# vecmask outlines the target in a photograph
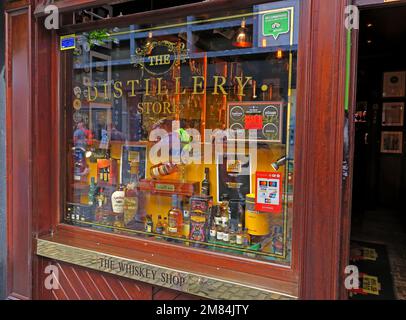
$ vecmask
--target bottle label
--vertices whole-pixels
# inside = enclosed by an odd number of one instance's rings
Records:
[[[156,233],[161,234],[163,233],[163,227],[157,227],[156,229]]]
[[[202,186],[202,189],[201,194],[205,195],[209,195],[209,188],[206,186]]]
[[[125,192],[123,191],[115,191],[112,195],[111,199],[112,201],[112,208],[114,213],[119,214],[123,213],[124,211],[124,200]]]
[[[222,220],[221,217],[215,217],[214,220],[215,220],[215,224],[217,225],[221,224]]]
[[[152,232],[152,229],[150,225],[147,225],[146,228],[147,233],[148,232]]]
[[[156,178],[160,175],[159,172],[158,168],[156,166],[155,168],[151,168],[151,175]]]
[[[229,233],[223,233],[223,241],[228,242],[229,242],[230,238],[229,240]]]
[[[217,232],[217,240],[223,240],[223,232]]]
[[[168,232],[173,233],[177,233],[177,231],[178,231],[176,227],[168,227]]]
[[[243,240],[241,235],[237,235],[236,238],[236,242],[238,245],[242,245],[243,244]]]
[[[189,237],[190,233],[190,225],[188,224],[184,224],[183,229],[183,235],[187,238]]]
[[[215,229],[211,229],[210,232],[210,236],[212,237],[216,237],[216,235],[217,231]]]

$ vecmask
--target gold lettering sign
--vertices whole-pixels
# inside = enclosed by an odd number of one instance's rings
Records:
[[[152,75],[162,75],[168,73],[175,65],[177,66],[186,61],[187,57],[187,53],[185,43],[181,42],[174,43],[166,40],[158,41],[152,40],[154,41],[149,41],[142,47],[136,49],[135,64],[139,66]]]
[[[156,184],[155,186],[155,190],[160,191],[175,191],[175,187],[174,185],[166,184]]]
[[[139,95],[153,99],[159,99],[154,101],[145,101],[137,105],[139,113],[152,113],[157,114],[161,113],[172,114],[182,106],[171,104],[167,96],[174,95],[187,95],[187,88],[190,88],[189,94],[196,96],[201,96],[207,93],[206,86],[208,82],[213,84],[213,90],[210,94],[214,96],[222,95],[227,97],[226,84],[229,80],[227,77],[214,75],[210,77],[197,76],[193,76],[188,79],[183,79],[180,77],[173,78],[175,83],[170,90],[167,85],[167,81],[162,77],[154,77],[139,79],[133,79],[123,82],[119,80],[113,80],[110,82],[102,82],[97,85],[88,85],[83,95],[88,102],[94,102],[102,99],[106,101],[113,98],[117,99],[125,95],[129,97],[135,97]],[[242,97],[245,96],[244,90],[248,89],[248,84],[253,77],[249,76],[237,77],[233,78],[237,85],[237,95]],[[189,87],[184,88],[184,82],[189,83]],[[154,57],[153,64],[157,63]],[[112,93],[108,94],[111,88]]]
[[[239,300],[243,299],[256,300],[276,300],[297,299],[297,297],[285,292],[275,291],[245,284],[236,282],[230,279],[223,279],[166,267],[154,264],[124,258],[91,250],[60,243],[50,240],[36,239],[36,254],[40,256],[107,273],[114,275],[147,283],[210,299],[222,300],[226,299]]]

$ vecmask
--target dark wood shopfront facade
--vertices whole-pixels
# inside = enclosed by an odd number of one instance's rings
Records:
[[[62,194],[61,162],[55,161],[60,156],[61,114],[63,95],[58,77],[64,71],[60,63],[59,36],[114,25],[126,25],[135,20],[139,23],[155,23],[164,17],[169,18],[236,9],[270,1],[244,1],[218,0],[198,2],[175,7],[142,12],[79,24],[66,24],[59,30],[47,30],[44,26],[44,1],[40,0],[7,1],[5,12],[6,32],[7,188],[7,297],[17,299],[196,299],[205,297],[197,291],[182,292],[147,281],[143,282],[101,271],[82,263],[70,261],[64,254],[70,250],[74,255],[96,252],[101,255],[175,269],[209,278],[216,274],[225,274],[255,288],[260,287],[271,293],[270,298],[326,299],[345,299],[347,294],[344,285],[344,268],[348,264],[349,248],[349,197],[352,179],[343,179],[345,106],[351,105],[355,92],[349,92],[349,80],[355,80],[355,67],[348,64],[348,34],[345,24],[344,8],[353,1],[347,0],[301,0],[297,82],[296,155],[295,193],[292,250],[292,262],[290,267],[275,266],[263,268],[255,262],[224,257],[219,259],[208,253],[167,245],[157,244],[153,241],[117,235],[105,234],[101,237],[99,232],[60,223]],[[112,2],[103,0],[56,1],[64,21],[73,11],[100,6]],[[58,268],[60,288],[56,290],[47,290],[44,285],[49,274],[43,271],[51,264]],[[55,245],[56,254],[49,253],[49,244]]]

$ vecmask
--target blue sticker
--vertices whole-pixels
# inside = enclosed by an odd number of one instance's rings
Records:
[[[60,50],[66,50],[75,49],[76,47],[76,40],[75,42],[76,37],[74,34],[73,35],[69,35],[63,36],[60,38]]]

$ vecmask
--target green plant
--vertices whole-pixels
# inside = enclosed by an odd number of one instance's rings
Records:
[[[101,30],[97,30],[89,32],[88,42],[89,42],[90,47],[92,47],[96,44],[99,43],[103,44],[106,43],[107,40],[109,40],[110,36],[107,30],[108,29],[99,29]]]

